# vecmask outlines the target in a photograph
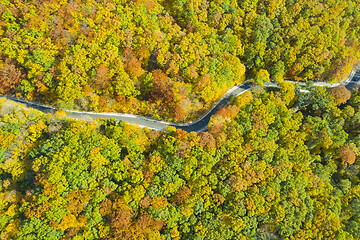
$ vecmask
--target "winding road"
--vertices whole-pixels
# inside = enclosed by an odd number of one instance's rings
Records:
[[[137,115],[114,113],[103,113],[87,112],[64,110],[69,118],[77,119],[94,120],[100,118],[106,119],[113,118],[117,120],[121,120],[125,122],[137,124],[141,127],[145,127],[156,130],[160,130],[172,126],[183,130],[189,132],[193,131],[198,133],[206,130],[211,117],[214,114],[220,109],[228,104],[232,97],[237,96],[245,92],[250,90],[254,87],[254,83],[251,81],[246,81],[230,89],[215,105],[212,109],[201,118],[195,122],[184,124],[177,124],[155,120],[154,119]],[[313,86],[332,87],[340,85],[343,85],[350,90],[359,87],[360,81],[360,70],[353,70],[348,77],[347,80],[342,83],[335,83],[313,82]],[[40,104],[19,99],[13,97],[5,96],[8,99],[18,103],[24,104],[25,106],[33,108],[45,113],[54,113],[57,109],[53,107]],[[272,82],[265,82],[263,87],[279,87],[278,83]],[[297,83],[301,86],[305,86],[307,83],[301,82],[288,81],[288,82]]]

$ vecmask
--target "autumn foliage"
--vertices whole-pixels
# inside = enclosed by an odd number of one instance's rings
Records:
[[[77,0],[56,2],[52,0],[36,1],[6,1],[0,4],[0,94],[12,94],[65,109],[80,109],[88,111],[107,111],[135,113],[172,121],[193,120],[210,107],[231,87],[251,78],[260,85],[270,79],[320,80],[329,81],[343,78],[350,70],[359,54],[359,38],[357,31],[360,21],[357,2],[317,1],[311,4],[293,1],[251,1],[247,2],[227,1],[160,1],[154,0],[134,1],[130,0],[114,1]],[[286,98],[289,103],[292,99],[291,90]]]
[[[0,66],[0,94],[12,93],[15,89],[21,82],[23,75],[21,71],[17,69],[14,63],[10,58],[6,58],[5,63],[1,68]]]
[[[1,237],[7,239],[165,239],[169,237],[176,239],[215,239],[256,238],[260,236],[276,236],[280,239],[313,239],[322,238],[335,239],[342,234],[351,239],[359,239],[359,182],[356,157],[360,146],[357,129],[359,115],[358,92],[354,92],[343,108],[338,108],[327,91],[322,89],[316,89],[310,93],[304,93],[311,103],[317,106],[317,112],[303,108],[296,112],[289,111],[289,91],[261,92],[240,96],[237,100],[210,120],[209,131],[188,133],[180,129],[170,128],[166,131],[154,131],[111,120],[101,120],[89,122],[67,119],[63,114],[43,115],[37,111],[24,108],[4,99],[0,99],[0,201]],[[170,80],[160,71],[154,73],[168,85]],[[157,93],[169,94],[162,90],[159,82]]]
[[[349,148],[345,146],[342,146],[338,151],[338,158],[342,161],[340,162],[348,164],[350,165],[354,163],[356,159],[355,153]]]
[[[165,240],[196,239],[222,240],[247,239],[360,239],[360,209],[359,154],[360,98],[359,91],[348,92],[342,85],[329,90],[315,86],[310,93],[300,93],[291,83],[280,82],[285,79],[333,82],[348,74],[360,55],[359,28],[360,24],[359,1],[313,1],[269,0],[265,1],[197,0],[162,1],[152,0],[77,0],[67,1],[1,0],[0,5],[0,95],[11,95],[52,105],[58,108],[132,113],[172,121],[190,121],[208,110],[228,89],[251,78],[260,85],[271,79],[279,79],[282,89],[263,89],[259,87],[241,94],[211,117],[207,131],[189,133],[172,127],[157,131],[109,119],[83,121],[67,118],[64,111],[46,114],[0,98],[0,239],[137,239]]]
[[[336,105],[340,105],[345,103],[349,100],[351,96],[351,92],[344,86],[343,85],[339,85],[339,86],[334,87],[330,89],[330,95],[333,96],[334,100]]]

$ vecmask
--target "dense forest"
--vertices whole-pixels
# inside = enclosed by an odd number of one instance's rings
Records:
[[[359,58],[360,2],[356,0],[248,0],[241,1],[221,0],[212,1],[204,0],[106,0],[102,1],[85,0],[60,1],[56,0],[0,0],[0,94],[6,95],[13,94],[28,99],[50,104],[65,109],[74,109],[136,113],[159,119],[182,121],[192,120],[204,112],[231,87],[247,78],[253,78],[259,83],[271,79],[282,79],[335,81],[343,78],[350,70],[355,60]]]
[[[284,82],[282,88],[267,91],[260,87],[242,94],[229,105],[213,116],[209,124],[209,131],[198,134],[185,132],[171,127],[163,131],[157,131],[111,120],[101,120],[88,122],[66,118],[62,111],[47,115],[0,98],[0,239],[152,239],[156,240],[179,239],[212,239],[216,240],[235,239],[324,239],[351,240],[360,239],[360,134],[360,94],[357,90],[351,93],[342,86],[331,89],[312,87],[312,92],[298,95],[292,84]]]
[[[54,106],[59,110],[52,114],[46,114],[0,97],[0,239],[49,240],[61,239],[196,240],[311,240],[358,240],[360,236],[360,93],[358,88],[351,92],[341,85],[330,89],[314,86],[311,81],[334,82],[343,80],[360,58],[360,0],[60,0],[0,0],[0,95],[12,96]],[[112,119],[76,120],[66,116],[64,109],[131,113],[176,122],[188,122],[202,115],[230,88],[251,78],[257,85],[237,97],[211,117],[207,130],[198,134],[170,127],[159,132]],[[307,82],[305,92],[284,79]],[[278,82],[279,88],[263,88],[263,83],[271,79]]]

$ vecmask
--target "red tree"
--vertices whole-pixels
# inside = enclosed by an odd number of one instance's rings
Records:
[[[335,104],[338,105],[345,103],[346,101],[350,99],[351,95],[351,93],[345,86],[341,85],[331,88],[329,92],[331,96],[335,99]]]
[[[216,146],[216,141],[212,134],[208,132],[203,132],[199,134],[200,138],[200,142],[199,142],[202,147],[205,148],[209,149],[210,148],[215,148]]]
[[[151,99],[156,100],[164,100],[164,102],[168,102],[168,103],[172,101],[174,97],[174,94],[172,90],[173,86],[170,81],[168,77],[159,69],[157,69],[152,72],[153,76],[153,84],[152,89],[150,95]]]
[[[345,146],[342,146],[338,151],[338,156],[341,160],[343,164],[345,163],[350,164],[350,165],[354,163],[356,159],[356,157],[353,151],[349,148]]]
[[[2,94],[7,93],[11,93],[21,82],[22,74],[20,70],[16,69],[15,65],[10,58],[6,58],[5,63],[1,69],[0,70],[0,93]]]

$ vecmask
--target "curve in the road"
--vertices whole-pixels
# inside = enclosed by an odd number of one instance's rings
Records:
[[[113,118],[119,121],[120,120],[130,123],[134,123],[142,127],[146,127],[151,129],[160,130],[170,126],[173,126],[188,132],[194,131],[198,133],[206,130],[211,117],[213,115],[220,109],[228,104],[232,98],[252,89],[254,83],[249,80],[230,89],[225,96],[220,99],[211,110],[207,112],[204,116],[195,122],[184,124],[178,124],[160,121],[150,118],[137,115],[114,113],[102,113],[86,112],[66,110],[67,116],[68,117],[76,119],[84,119]],[[21,103],[29,107],[36,109],[45,113],[50,113],[54,114],[57,109],[53,107],[31,102],[8,96],[4,97],[15,102]],[[351,90],[354,88],[358,87],[360,76],[360,70],[353,70],[346,80],[341,85],[342,85]],[[338,86],[340,83],[333,84],[321,82],[314,82],[313,86],[320,86],[331,87]],[[280,86],[273,82],[268,82],[263,84],[266,87],[278,87]],[[301,85],[305,85],[305,83],[298,83]],[[293,81],[287,81],[294,83]]]

